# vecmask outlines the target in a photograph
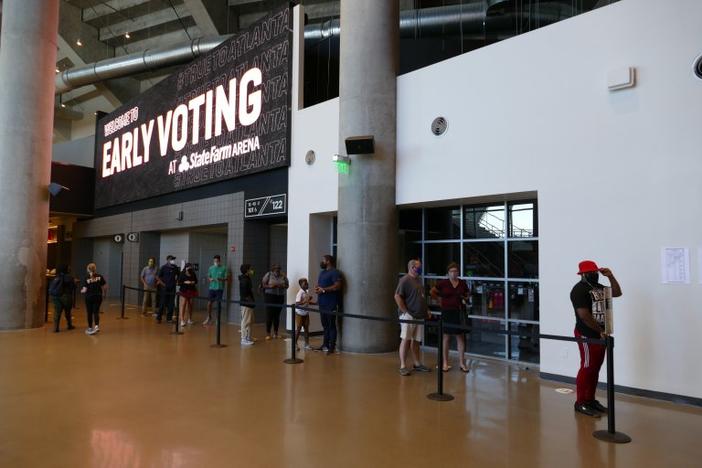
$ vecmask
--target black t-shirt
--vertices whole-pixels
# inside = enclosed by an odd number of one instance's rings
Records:
[[[102,287],[107,283],[102,275],[96,273],[95,275],[86,277],[84,281],[82,286],[86,288],[86,297],[102,297]]]
[[[238,277],[240,286],[240,300],[242,301],[242,305],[248,307],[253,307],[255,302],[253,290],[253,285],[250,276],[246,274],[243,274]]]
[[[591,338],[600,338],[600,332],[589,327],[577,314],[577,308],[583,308],[588,309],[600,326],[604,329],[604,307],[601,306],[605,300],[604,286],[598,283],[594,287],[584,281],[579,281],[573,288],[570,294],[571,301],[573,305],[576,318],[576,328],[583,336]]]
[[[197,277],[194,271],[190,276],[186,271],[181,272],[178,281],[179,286],[180,284],[180,291],[195,291],[197,288]],[[185,281],[193,281],[193,284],[185,284]]]

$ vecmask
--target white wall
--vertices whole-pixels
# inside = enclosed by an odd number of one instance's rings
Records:
[[[702,1],[623,0],[616,4],[452,59],[398,78],[398,140],[397,205],[467,199],[507,193],[537,191],[539,200],[541,333],[572,335],[574,317],[568,294],[576,280],[577,261],[589,257],[613,269],[623,286],[624,296],[615,302],[616,372],[617,384],[702,398],[702,379],[698,357],[702,352],[701,272],[693,264],[693,285],[667,286],[660,283],[660,247],[666,245],[702,248],[702,223],[699,206],[702,194],[699,136],[702,123],[702,81],[692,75],[691,63],[702,51],[699,31]],[[331,101],[294,114],[293,161],[290,172],[289,271],[308,265],[305,243],[309,235],[309,214],[336,210],[336,178],[327,159],[337,149],[338,101]],[[545,341],[541,343],[541,372],[574,376],[579,363],[575,344]],[[609,93],[605,79],[611,68],[637,66],[639,82],[634,89]],[[428,131],[431,120],[440,114],[449,120],[449,132],[437,138]],[[316,149],[319,161],[310,168],[303,163],[306,150]]]

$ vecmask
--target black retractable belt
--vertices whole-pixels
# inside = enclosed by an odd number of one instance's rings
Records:
[[[297,335],[295,323],[295,317],[296,305],[292,305],[290,308],[290,315],[292,332],[291,345],[291,357],[283,361],[284,363],[289,364],[299,364],[305,362],[301,359],[297,358],[296,354],[297,348]]]
[[[221,319],[222,305],[222,301],[220,298],[217,303],[217,310],[216,333],[216,343],[210,346],[216,348],[223,348],[228,345],[221,343]]]
[[[603,441],[615,443],[628,443],[632,441],[631,437],[623,433],[616,431],[615,422],[615,409],[614,386],[614,361],[613,357],[614,339],[611,335],[607,335],[605,339],[606,340],[607,376],[607,406],[608,430],[600,430],[593,432],[593,436],[598,439]]]
[[[443,317],[442,313],[431,312],[439,317],[438,324],[438,353],[437,362],[438,362],[437,369],[437,391],[426,395],[428,399],[436,401],[449,401],[454,400],[454,396],[443,392],[443,388],[443,345]]]
[[[181,335],[185,334],[180,330],[179,324],[180,322],[180,312],[179,310],[180,306],[180,302],[177,293],[174,293],[174,297],[173,300],[175,301],[174,312],[175,327],[171,334],[174,335]]]
[[[121,287],[121,292],[120,296],[121,308],[120,316],[116,319],[125,320],[129,318],[125,315],[126,287],[124,284]]]

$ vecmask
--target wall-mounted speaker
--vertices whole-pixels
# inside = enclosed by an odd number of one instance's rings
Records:
[[[357,136],[355,137],[350,137],[345,139],[346,151],[348,155],[359,154],[374,154],[374,136]]]

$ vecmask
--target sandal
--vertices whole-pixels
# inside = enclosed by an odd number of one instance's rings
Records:
[[[449,365],[442,369],[443,372],[447,372],[451,370],[452,368],[453,367]],[[440,367],[436,366],[436,370],[437,369]]]
[[[460,368],[461,371],[465,373],[469,373],[469,369],[465,365],[461,365]]]

